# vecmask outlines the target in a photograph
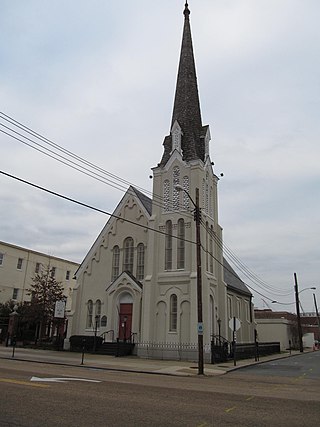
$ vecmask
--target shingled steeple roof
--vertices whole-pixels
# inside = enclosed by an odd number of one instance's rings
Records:
[[[184,24],[182,41],[176,88],[171,125],[171,128],[177,120],[182,132],[181,148],[184,161],[199,159],[204,160],[205,151],[204,142],[204,138],[205,130],[202,125],[199,97],[197,82],[195,62],[194,58],[190,22],[190,10],[186,1],[184,12]],[[165,138],[164,145],[165,151],[160,164],[163,165],[168,161],[172,148],[172,141],[171,134]]]

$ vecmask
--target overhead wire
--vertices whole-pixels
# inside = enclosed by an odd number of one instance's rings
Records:
[[[111,173],[64,148],[4,113],[0,111],[0,117],[4,120],[26,133],[70,157],[70,159],[44,146],[38,142],[5,125],[0,122],[1,126],[15,134],[15,136],[1,129],[0,131],[10,137],[67,166],[92,178],[123,192],[129,191],[123,184],[129,185],[142,192],[151,194],[151,192],[133,184],[126,180]],[[251,281],[256,285],[273,294],[282,296],[289,295],[289,293],[281,293],[273,287],[259,278],[257,275],[247,268],[243,262],[236,256],[216,234],[211,232],[202,221],[202,226],[211,234],[215,242],[223,251],[225,255],[231,262],[235,263],[242,273]],[[161,196],[153,194],[152,204],[163,207],[162,198]],[[53,194],[57,195],[59,193],[55,193],[48,190]],[[46,190],[37,186],[36,187],[46,191]],[[29,183],[26,181],[22,180],[22,182]],[[16,135],[24,139],[18,138]],[[267,299],[271,299],[265,296]]]
[[[46,147],[40,143],[7,126],[0,122],[0,126],[1,126],[14,133],[15,135],[0,129],[1,132],[12,138],[61,163],[88,176],[114,188],[123,192],[124,192],[128,189],[123,184],[132,186],[144,194],[152,195],[150,191],[134,184],[102,168],[66,149],[49,139],[43,136],[4,113],[0,111],[0,118],[4,120],[19,129],[58,151],[58,152]],[[159,195],[153,194],[153,205],[163,206],[162,200],[164,199]],[[58,153],[60,152],[64,155]]]
[[[84,207],[120,220],[147,230],[152,231],[165,236],[169,235],[173,238],[177,240],[182,240],[188,243],[197,244],[194,241],[176,236],[148,226],[144,224],[140,224],[138,223],[115,214],[111,213],[99,208],[97,208],[85,203],[53,191],[46,188],[33,183],[0,170],[0,174],[8,177],[25,184],[38,189],[52,195],[63,199],[81,206]]]
[[[206,225],[202,220],[201,224],[205,229],[208,234],[213,238],[218,247],[222,250],[225,255],[230,261],[231,263],[235,264],[240,271],[253,283],[266,291],[264,292],[269,292],[275,295],[280,296],[287,296],[291,294],[291,292],[282,292],[277,288],[269,284],[261,279],[246,266],[227,246],[216,234],[206,227]]]

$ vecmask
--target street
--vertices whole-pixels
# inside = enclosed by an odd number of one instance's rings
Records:
[[[282,367],[275,361],[234,371],[222,376],[212,377],[181,377],[110,371],[4,359],[0,359],[0,379],[1,401],[0,425],[28,427],[59,426],[189,426],[197,427],[216,426],[311,426],[320,416],[320,399],[319,366],[320,352],[306,354],[281,361]],[[292,364],[300,369],[288,368]]]

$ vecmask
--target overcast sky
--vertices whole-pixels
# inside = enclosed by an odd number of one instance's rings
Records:
[[[276,305],[258,295],[255,290],[269,298],[286,303],[294,302],[293,273],[297,271],[300,289],[317,285],[317,299],[320,306],[320,196],[320,119],[320,54],[319,0],[189,0],[191,24],[200,96],[203,124],[209,124],[213,138],[210,151],[217,175],[224,173],[219,183],[219,221],[224,230],[225,245],[256,275],[268,285],[267,289],[239,274],[253,290],[255,306],[295,311],[294,305]],[[169,133],[182,32],[184,0],[124,0],[92,1],[0,0],[0,110],[68,150],[146,190],[152,190],[151,169],[161,160],[163,137]],[[80,262],[109,217],[55,198],[0,174],[0,240]],[[0,132],[0,166],[1,170],[112,213],[124,192],[82,174],[40,153]],[[312,290],[300,294],[304,311],[314,311]],[[0,118],[0,123],[7,126],[8,122]]]

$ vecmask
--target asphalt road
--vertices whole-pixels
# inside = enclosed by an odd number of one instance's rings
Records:
[[[263,364],[249,370],[243,369],[218,377],[179,377],[117,372],[110,372],[99,370],[41,364],[1,359],[0,364],[0,426],[44,427],[69,426],[189,426],[197,427],[218,426],[309,426],[316,425],[320,417],[320,387],[319,376],[313,379],[310,365],[304,370],[290,370],[290,376],[284,374],[289,371],[284,365],[283,374],[279,375],[279,369],[275,366],[273,373],[267,367],[262,374]],[[304,355],[289,359],[298,361],[299,366],[304,365]],[[52,378],[70,378],[63,382],[52,382]],[[310,377],[301,373],[311,372]],[[319,358],[315,358],[314,363],[319,362]]]

